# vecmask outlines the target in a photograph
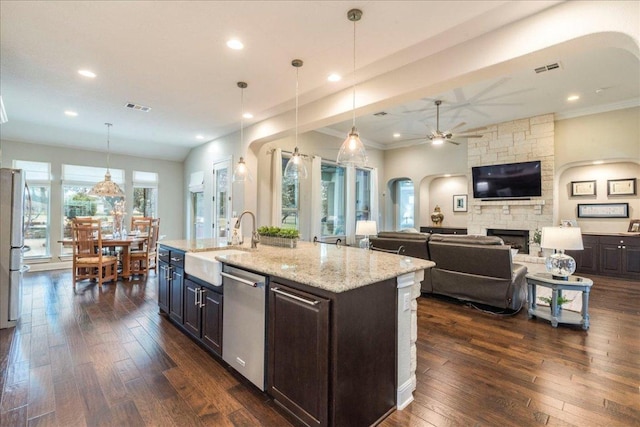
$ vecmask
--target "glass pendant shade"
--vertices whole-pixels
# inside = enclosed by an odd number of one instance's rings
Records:
[[[295,147],[294,152],[292,156],[288,161],[285,168],[283,175],[284,179],[291,179],[295,180],[300,179],[307,179],[308,173],[306,167],[304,164],[304,160],[302,156],[299,152],[298,147]]]
[[[110,152],[110,137],[109,139],[111,123],[104,123],[107,127],[107,145],[108,149],[107,154],[107,169],[104,180],[95,184],[91,190],[87,193],[91,196],[102,197],[124,197],[124,193],[121,189],[116,183],[111,180],[111,176],[109,168]]]
[[[252,178],[248,168],[245,162],[243,157],[240,157],[238,162],[235,167],[233,171],[232,178],[232,182],[237,183],[251,182]],[[240,142],[242,146],[244,142],[243,132],[244,124],[243,117],[244,119],[244,89],[248,87],[247,82],[237,82],[237,86],[241,89],[241,113],[240,136]]]
[[[252,178],[248,168],[245,162],[243,157],[240,158],[234,169],[232,178],[233,182],[245,182],[247,181],[251,182]]]
[[[338,154],[337,163],[349,166],[362,167],[367,164],[367,157],[364,145],[360,139],[359,134],[356,128],[354,126],[343,143]]]

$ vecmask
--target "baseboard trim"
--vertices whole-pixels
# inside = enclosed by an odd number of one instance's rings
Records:
[[[413,391],[416,387],[416,377],[414,376],[398,387],[397,394],[397,404],[396,406],[398,410],[402,410],[408,406],[414,399],[413,395]]]
[[[47,271],[51,270],[72,269],[72,261],[67,261],[65,262],[39,263],[28,264],[31,272]]]

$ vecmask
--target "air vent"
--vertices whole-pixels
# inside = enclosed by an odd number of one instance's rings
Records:
[[[374,113],[374,116],[384,116],[388,114],[387,112],[381,111],[382,112]]]
[[[143,106],[138,104],[130,103],[126,103],[125,106],[127,108],[139,111],[146,112],[150,112],[152,108],[147,106]]]
[[[559,63],[553,63],[551,64],[536,68],[533,70],[538,74],[544,72],[553,70],[561,68]]]

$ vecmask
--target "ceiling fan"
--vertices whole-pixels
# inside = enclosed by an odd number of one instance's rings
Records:
[[[468,138],[481,138],[483,135],[478,135],[462,133],[457,134],[453,132],[459,128],[465,125],[467,123],[463,122],[458,124],[449,130],[445,131],[441,131],[439,127],[439,109],[442,102],[441,100],[436,100],[435,103],[437,111],[436,114],[436,129],[426,136],[432,143],[434,145],[442,145],[445,141],[457,145],[461,144],[451,139],[457,136]]]
[[[460,123],[446,131],[441,131],[439,127],[439,108],[442,103],[441,99],[435,101],[436,109],[436,128],[425,136],[418,138],[411,138],[407,140],[426,139],[431,141],[432,145],[442,145],[445,141],[458,146],[460,143],[452,139],[456,136],[466,138],[481,138],[483,135],[469,134],[465,132],[472,132],[478,129],[468,131],[460,133],[454,133],[455,130],[465,125],[465,121]]]

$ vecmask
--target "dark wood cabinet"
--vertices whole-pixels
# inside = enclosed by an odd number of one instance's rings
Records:
[[[183,316],[184,308],[183,297],[184,291],[183,287],[184,275],[184,252],[171,249],[170,254],[170,262],[171,272],[169,284],[169,291],[170,295],[169,302],[169,315],[171,319],[180,324],[184,321]]]
[[[184,329],[211,351],[219,356],[222,356],[222,325],[223,303],[223,295],[216,290],[210,285],[193,278],[188,277],[184,279]]]
[[[467,228],[438,227],[428,227],[424,226],[420,228],[420,232],[424,233],[437,234],[452,234],[467,235]]]
[[[307,425],[328,425],[328,414],[329,312],[330,301],[277,283],[272,283],[269,307],[269,343],[268,386],[269,392],[273,397]]]
[[[593,274],[635,279],[640,279],[640,236],[614,235],[606,235],[584,234],[583,239],[584,251],[567,251],[568,254],[576,259],[577,266],[576,273],[581,274]]]
[[[396,284],[394,279],[339,293],[328,292],[283,279],[271,277],[268,298],[269,312],[267,366],[267,393],[283,408],[305,425],[340,426],[374,425],[396,408],[396,363],[397,337]]]

